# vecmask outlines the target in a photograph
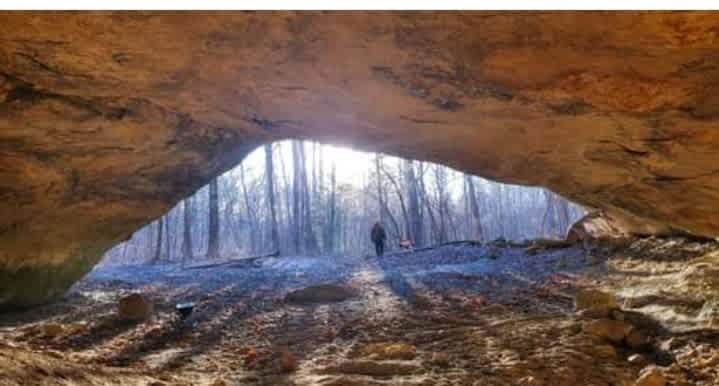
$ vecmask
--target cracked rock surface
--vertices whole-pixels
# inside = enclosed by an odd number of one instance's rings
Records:
[[[266,142],[286,138],[304,138],[437,162],[500,181],[542,185],[582,204],[606,210],[640,233],[656,233],[673,227],[704,235],[719,234],[719,132],[715,129],[719,112],[719,16],[711,12],[643,12],[371,13],[153,12],[49,13],[0,13],[0,272],[0,307],[37,305],[60,294],[97,262],[103,251],[112,246]]]

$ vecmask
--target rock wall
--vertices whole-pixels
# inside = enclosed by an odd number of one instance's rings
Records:
[[[580,203],[631,219],[649,232],[674,227],[701,234],[719,235],[719,92],[719,14],[675,12],[577,13],[573,12],[315,13],[220,12],[210,13],[13,13],[0,13],[0,305],[8,307],[37,304],[58,295],[93,266],[104,251],[237,162],[257,145],[278,139],[304,138],[437,162],[497,180],[545,186]]]

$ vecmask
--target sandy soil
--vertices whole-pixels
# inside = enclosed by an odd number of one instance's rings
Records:
[[[715,245],[649,238],[622,247],[598,246],[587,251],[577,246],[546,249],[500,243],[484,246],[450,245],[438,249],[393,255],[381,259],[341,257],[289,257],[264,259],[256,266],[185,269],[175,266],[100,267],[75,286],[62,302],[26,312],[0,315],[0,385],[520,385],[632,385],[646,365],[659,364],[671,385],[719,385],[719,325],[714,324],[719,264]],[[641,351],[643,361],[627,360],[639,352],[621,344],[609,344],[584,331],[587,318],[573,311],[573,297],[578,288],[596,287],[617,293],[625,312],[642,316],[654,333],[650,347]],[[115,317],[118,298],[137,291],[152,299],[156,308],[154,321],[144,323],[121,322]],[[355,295],[344,301],[299,303],[285,299],[288,292],[322,283],[332,283],[353,288]],[[184,300],[197,302],[195,313],[185,321],[178,319],[173,305]]]

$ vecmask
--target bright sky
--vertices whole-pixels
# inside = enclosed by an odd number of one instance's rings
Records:
[[[363,187],[367,182],[370,174],[374,172],[374,153],[358,151],[343,147],[322,144],[325,179],[327,184],[333,162],[336,166],[336,180],[338,185],[351,185],[357,188]],[[274,156],[275,162],[276,178],[282,178],[282,165],[279,158],[284,156],[284,164],[290,183],[292,176],[292,153],[290,141],[283,141],[273,144],[275,151]],[[243,162],[247,175],[255,178],[264,174],[265,160],[264,147],[260,147],[250,154]],[[463,182],[460,175],[452,173],[449,169],[448,182],[445,187],[451,196],[457,197],[462,194]],[[387,168],[393,172],[397,171],[398,164],[401,160],[396,157],[384,155],[383,161]],[[309,177],[311,178],[312,142],[305,142],[305,152]],[[435,183],[432,172],[427,169],[425,182],[429,188],[433,189]],[[239,179],[239,167],[229,172]],[[480,178],[477,189],[486,189],[486,184],[482,183]],[[278,152],[281,147],[282,152]]]
[[[363,177],[367,175],[369,166],[373,156],[369,153],[355,151],[347,148],[332,146],[324,146],[324,155],[327,165],[336,164],[337,172],[337,179],[343,183],[350,183],[359,184]]]
[[[323,152],[324,168],[326,174],[328,176],[333,162],[336,166],[336,178],[338,184],[351,184],[356,186],[360,186],[363,180],[367,175],[373,159],[373,154],[352,150],[348,148],[326,145],[322,145]],[[243,162],[248,171],[254,175],[264,172],[264,165],[265,159],[264,148],[260,147],[250,154]],[[281,141],[283,154],[288,174],[292,172],[291,146],[289,141]],[[306,141],[305,149],[308,165],[308,173],[310,169],[312,153],[312,144]],[[279,153],[275,153],[275,160],[279,159]],[[279,168],[279,163],[274,167]]]

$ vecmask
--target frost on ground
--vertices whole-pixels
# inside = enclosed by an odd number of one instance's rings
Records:
[[[62,302],[31,311],[0,315],[0,385],[254,385],[633,385],[637,377],[662,376],[672,385],[717,385],[719,328],[716,324],[717,245],[680,240],[642,239],[623,245],[597,245],[587,251],[577,246],[550,245],[545,248],[499,242],[484,245],[456,244],[429,250],[392,254],[382,259],[328,256],[264,258],[253,263],[189,269],[176,266],[99,267],[75,286]],[[597,317],[573,311],[576,290],[586,287],[615,292],[624,311]],[[115,316],[118,299],[138,291],[154,302],[154,318],[146,322],[124,322]],[[629,325],[646,336],[631,335],[642,344],[630,344],[629,334],[618,343],[596,337],[606,328]],[[174,311],[175,303],[195,301],[194,313],[182,322]]]

